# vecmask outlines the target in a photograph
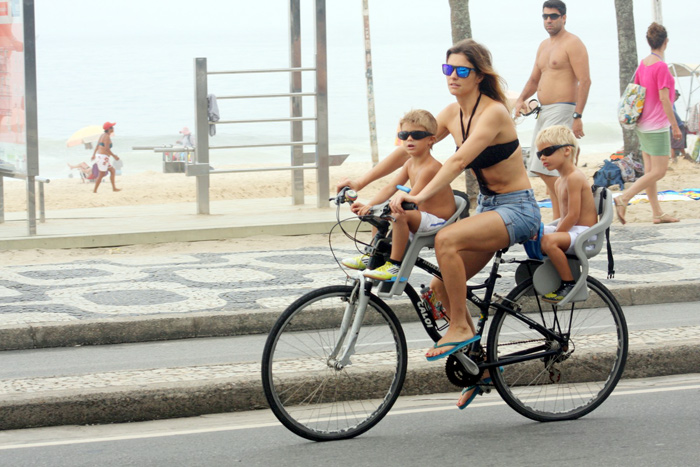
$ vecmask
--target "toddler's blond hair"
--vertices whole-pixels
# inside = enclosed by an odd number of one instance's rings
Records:
[[[571,144],[573,147],[571,154],[575,156],[579,149],[578,141],[570,128],[563,125],[554,125],[541,130],[538,134],[535,141],[536,147],[531,149],[533,155],[542,144],[556,145]]]

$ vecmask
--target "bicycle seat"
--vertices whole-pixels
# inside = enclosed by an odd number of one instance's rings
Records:
[[[453,223],[460,218],[460,216],[467,207],[467,202],[463,197],[455,196],[456,210],[454,214],[438,229],[431,231],[414,234],[413,239],[409,242],[404,255],[401,266],[397,275],[397,280],[393,282],[383,282],[378,286],[377,295],[384,298],[402,294],[420,252],[424,248],[433,248],[436,234],[444,227]]]
[[[588,297],[588,291],[585,285],[589,270],[589,259],[597,255],[601,250],[605,242],[605,232],[611,225],[613,218],[613,201],[611,192],[605,187],[596,187],[594,194],[595,206],[599,207],[599,218],[598,222],[580,234],[574,242],[574,255],[567,255],[568,261],[576,283],[573,290],[557,306],[562,306],[572,302],[585,301]],[[561,279],[549,258],[545,258],[543,262],[535,271],[533,275],[533,284],[537,294],[542,295],[551,292],[560,286]]]

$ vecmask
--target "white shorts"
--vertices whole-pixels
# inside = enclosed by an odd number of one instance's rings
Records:
[[[570,245],[565,253],[574,255],[574,243],[576,238],[583,232],[590,228],[587,226],[583,226],[575,225],[568,231],[570,238]],[[543,235],[550,234],[555,232],[557,227],[549,225],[544,225]],[[590,250],[594,248],[594,245],[586,245],[584,250]],[[591,243],[597,239],[597,235],[595,235],[590,238]]]
[[[416,233],[428,232],[432,231],[437,230],[444,225],[446,221],[432,214],[425,212],[421,211],[421,222],[418,229]],[[409,235],[409,240],[413,240],[413,235],[412,231]]]
[[[546,169],[536,155],[537,149],[535,142],[538,134],[542,129],[556,125],[564,125],[571,128],[573,124],[573,115],[575,108],[575,104],[567,103],[556,103],[542,106],[537,118],[530,149],[529,163],[528,167],[531,174],[540,174],[554,176],[559,176],[559,172],[555,170],[550,170]]]
[[[110,156],[105,154],[96,154],[96,161],[98,169],[101,172],[106,172],[111,166],[109,159]]]

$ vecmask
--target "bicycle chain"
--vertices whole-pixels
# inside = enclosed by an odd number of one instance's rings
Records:
[[[484,369],[475,375],[468,373],[460,361],[451,354],[446,360],[445,369],[446,375],[450,383],[458,387],[463,388],[477,384],[483,377]],[[515,345],[541,342],[543,339],[533,339],[531,340],[519,341],[501,344],[501,346]]]

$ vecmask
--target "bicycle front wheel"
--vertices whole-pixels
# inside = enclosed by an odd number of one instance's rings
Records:
[[[514,309],[519,309],[544,327],[566,338],[567,345],[561,347],[556,340],[548,338],[512,315],[502,310],[496,312],[489,334],[487,354],[490,361],[520,357],[536,350],[559,350],[556,354],[504,366],[504,372],[490,371],[497,390],[506,403],[525,417],[542,422],[575,419],[590,413],[610,395],[623,373],[628,350],[628,335],[626,323],[621,307],[609,290],[594,278],[587,277],[589,297],[585,302],[574,303],[561,308],[542,302],[536,294],[531,279],[523,282],[510,292],[503,304]]]
[[[380,299],[371,294],[354,349],[348,362],[338,362],[350,338],[350,331],[343,337],[340,331],[342,319],[347,306],[356,304],[358,290],[350,286],[330,286],[313,291],[297,300],[284,311],[270,332],[264,349],[262,365],[262,378],[265,395],[274,414],[286,427],[299,436],[316,441],[343,439],[354,437],[370,429],[386,415],[396,400],[403,385],[407,366],[407,351],[405,338],[399,322],[392,310]],[[339,341],[343,343],[340,353],[336,351]]]

